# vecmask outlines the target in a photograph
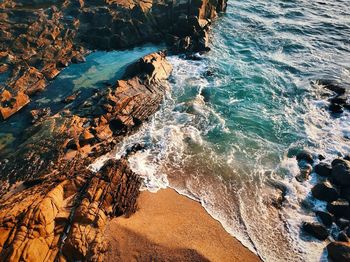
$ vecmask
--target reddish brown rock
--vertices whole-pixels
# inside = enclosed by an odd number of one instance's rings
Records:
[[[30,100],[28,96],[22,92],[18,92],[16,95],[12,95],[9,91],[5,90],[0,94],[0,111],[1,115],[4,120],[8,118],[30,102]]]
[[[112,150],[113,146],[125,136],[136,130],[138,126],[155,112],[162,100],[166,86],[166,80],[171,71],[171,66],[166,60],[164,53],[160,52],[148,55],[141,59],[132,67],[130,78],[118,81],[116,85],[97,93],[86,101],[84,105],[76,110],[60,112],[56,115],[39,118],[34,125],[27,130],[22,138],[23,142],[13,154],[6,156],[8,160],[0,165],[1,178],[0,183],[0,257],[6,261],[34,260],[39,261],[53,261],[57,259],[66,259],[102,261],[108,246],[102,234],[106,222],[112,217],[132,214],[136,209],[136,200],[139,193],[141,179],[129,169],[127,159],[107,161],[100,171],[94,173],[87,168],[96,158]],[[39,115],[40,111],[31,112],[34,116]],[[109,107],[113,109],[109,111],[104,109]]]

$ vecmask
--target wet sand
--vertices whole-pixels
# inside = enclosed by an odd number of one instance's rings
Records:
[[[121,217],[111,220],[106,229],[105,234],[107,239],[110,243],[110,249],[107,256],[108,261],[221,261],[259,261],[258,257],[246,248],[237,240],[227,233],[219,222],[212,218],[199,203],[177,193],[171,189],[165,189],[156,193],[142,192],[138,200],[139,210],[129,218]]]

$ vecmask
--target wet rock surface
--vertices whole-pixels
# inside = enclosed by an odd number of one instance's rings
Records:
[[[320,223],[312,222],[305,222],[301,225],[301,229],[307,234],[321,241],[328,239],[330,242],[327,247],[328,256],[331,261],[350,261],[350,244],[349,240],[350,232],[350,191],[349,187],[350,179],[350,166],[346,155],[342,158],[335,158],[330,164],[323,162],[316,164],[313,168],[314,173],[317,174],[318,183],[314,185],[311,191],[312,197],[321,201],[328,202],[324,210],[314,210],[317,218]],[[307,160],[311,160],[310,155],[303,154],[303,157],[297,157],[300,169],[300,163]],[[300,174],[295,178],[301,183],[305,182],[305,180],[299,180]],[[324,159],[320,159],[322,162]]]
[[[92,50],[104,50],[123,49],[149,42],[166,42],[172,52],[208,51],[208,31],[212,19],[216,18],[218,13],[226,9],[226,0],[210,1],[177,1],[173,2],[155,1],[124,1],[120,0],[82,1],[67,0],[63,1],[36,1],[6,0],[0,2],[0,73],[9,73],[5,86],[0,91],[0,97],[4,96],[3,92],[8,91],[11,95],[10,99],[16,99],[21,96],[31,96],[45,89],[48,83],[56,77],[62,69],[72,63],[80,63],[85,61],[84,56]],[[26,97],[26,102],[7,106],[3,102],[0,108],[6,112],[2,114],[5,119],[15,113],[30,100]]]

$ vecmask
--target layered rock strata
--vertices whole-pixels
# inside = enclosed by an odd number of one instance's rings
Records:
[[[140,178],[129,169],[126,159],[107,161],[96,174],[87,167],[98,157],[113,149],[114,145],[125,136],[136,130],[138,126],[157,110],[167,87],[166,81],[172,69],[161,51],[143,57],[127,70],[128,77],[119,81],[113,86],[98,92],[77,108],[67,109],[52,116],[45,116],[39,119],[24,134],[21,145],[12,153],[1,157],[0,174],[0,261],[31,261],[78,260],[103,261],[103,255],[109,248],[102,235],[103,229],[109,218],[122,215],[129,215],[136,210],[136,199],[139,193]]]

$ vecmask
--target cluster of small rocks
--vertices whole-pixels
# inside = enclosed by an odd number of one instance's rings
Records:
[[[340,114],[344,113],[344,110],[350,110],[350,102],[348,99],[346,92],[346,88],[335,81],[329,80],[317,80],[316,82],[317,84],[322,86],[327,89],[333,93],[333,95],[325,94],[326,96],[330,96],[328,100],[329,104],[328,109],[332,114]]]
[[[313,197],[318,200],[327,202],[326,210],[317,210],[315,214],[319,222],[310,223],[305,221],[302,225],[302,230],[306,233],[322,241],[327,239],[331,241],[327,246],[327,249],[329,258],[335,261],[350,261],[350,203],[350,156],[335,159],[329,164],[321,161],[324,159],[321,155],[318,159],[322,160],[316,165],[312,166],[314,162],[312,154],[306,151],[302,151],[297,156],[297,160],[301,169],[301,174],[295,178],[300,182],[308,178],[312,170],[317,174],[319,182],[313,186],[311,192]]]

